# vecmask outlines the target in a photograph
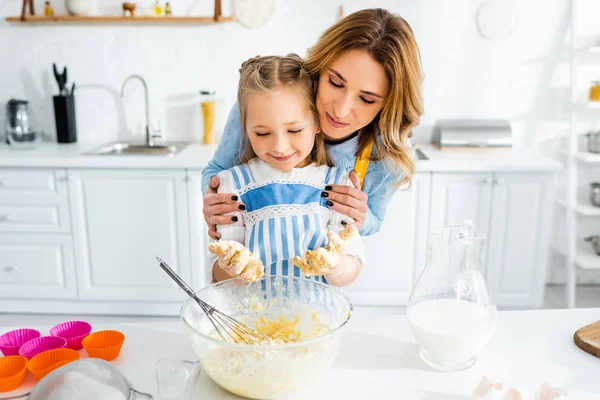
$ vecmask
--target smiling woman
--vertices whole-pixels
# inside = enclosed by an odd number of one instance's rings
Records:
[[[388,202],[399,185],[410,185],[414,171],[413,151],[410,147],[409,138],[423,111],[421,96],[422,75],[419,51],[410,25],[401,17],[382,9],[365,9],[349,15],[324,32],[317,43],[309,50],[305,67],[315,82],[316,90],[316,104],[320,127],[328,150],[336,166],[346,170],[356,169],[357,157],[364,153],[369,162],[362,188],[356,173],[350,174],[354,187],[335,185],[324,185],[327,207],[348,217],[364,236],[379,231]],[[225,213],[236,211],[241,204],[231,193],[217,193],[219,179],[215,176],[221,171],[240,164],[240,143],[243,131],[237,104],[231,112],[216,153],[203,173],[204,213],[211,237],[219,238],[214,225],[231,223]]]

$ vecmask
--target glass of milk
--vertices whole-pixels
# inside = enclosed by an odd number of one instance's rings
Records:
[[[496,323],[496,306],[490,295],[482,273],[485,237],[473,230],[472,221],[467,220],[458,226],[452,226],[433,230],[430,235],[427,264],[413,288],[408,304],[407,313],[412,333],[420,345],[420,357],[433,368],[444,371],[455,371],[469,368],[474,365],[480,352],[488,343],[495,329]]]

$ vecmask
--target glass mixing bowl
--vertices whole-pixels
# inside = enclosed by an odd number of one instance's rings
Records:
[[[182,306],[181,317],[188,328],[192,345],[204,369],[217,384],[234,394],[255,399],[269,399],[280,396],[285,397],[324,377],[336,358],[339,348],[339,336],[341,329],[350,319],[352,312],[352,303],[339,289],[301,277],[267,276],[261,280],[249,284],[237,279],[231,279],[211,285],[197,292],[198,298],[255,329],[255,322],[263,317],[270,321],[279,320],[281,316],[287,320],[299,319],[295,326],[301,333],[301,341],[284,344],[253,345],[225,342],[218,336],[208,318],[194,300],[190,298]]]

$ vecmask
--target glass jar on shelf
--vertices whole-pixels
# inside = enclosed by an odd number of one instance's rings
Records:
[[[216,140],[214,131],[214,127],[216,112],[216,97],[215,99],[216,91],[214,90],[200,90],[201,100],[201,108],[203,119],[203,143],[208,145],[216,143]]]

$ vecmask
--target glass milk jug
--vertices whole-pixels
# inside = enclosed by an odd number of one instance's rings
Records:
[[[412,333],[420,345],[420,357],[433,368],[444,371],[454,371],[468,368],[475,364],[478,355],[490,340],[496,325],[496,307],[489,293],[482,273],[485,238],[473,230],[472,221],[467,220],[458,226],[452,226],[434,230],[430,233],[427,264],[413,288],[407,309],[407,314]]]

